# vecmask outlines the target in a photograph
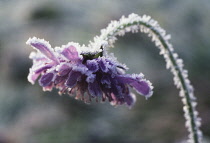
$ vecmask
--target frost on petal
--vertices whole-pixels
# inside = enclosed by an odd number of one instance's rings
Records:
[[[27,43],[39,51],[37,52],[32,52],[30,57],[33,61],[33,65],[28,76],[28,80],[33,84],[38,77],[42,75],[38,82],[42,86],[44,91],[50,91],[54,88],[58,88],[60,94],[67,92],[70,94],[76,93],[76,99],[80,99],[86,102],[92,101],[90,99],[96,97],[96,101],[100,100],[105,101],[107,98],[111,104],[116,105],[127,104],[130,108],[135,102],[135,96],[129,90],[129,86],[135,89],[139,93],[147,97],[151,96],[151,86],[148,81],[144,80],[142,75],[125,75],[126,66],[119,63],[113,54],[102,56],[99,54],[92,56],[93,52],[88,54],[92,55],[88,56],[82,54],[84,49],[88,48],[72,42],[64,46],[60,47],[56,47],[54,52],[49,43],[40,39],[34,38],[28,40]],[[89,96],[84,96],[86,92]]]
[[[105,60],[104,58],[100,58],[99,61],[99,66],[102,71],[106,73],[107,71],[108,73],[108,65]]]
[[[124,83],[127,84],[128,84],[135,89],[138,93],[147,97],[147,96],[151,96],[151,90],[152,90],[150,85],[146,80],[142,80],[137,77],[133,77],[129,75],[124,75],[122,76],[118,76],[119,80]]]
[[[71,45],[68,47],[63,49],[63,51],[61,53],[64,57],[71,61],[76,61],[80,60],[77,49],[75,49],[77,48]]]
[[[81,64],[77,64],[72,66],[72,70],[77,71],[83,74],[88,74],[89,73],[88,69],[85,65]]]
[[[86,81],[89,83],[95,82],[94,81],[96,77],[96,75],[94,74],[91,73],[93,72],[87,72],[86,75],[87,76]]]
[[[151,89],[150,88],[147,82],[145,81],[134,80],[134,81],[129,84],[137,90],[137,92],[138,92],[143,95],[145,95],[145,96],[149,94]]]
[[[54,65],[52,64],[46,64],[48,65],[44,65],[34,71],[36,73],[40,73],[52,67]]]
[[[40,62],[49,61],[48,57],[47,59],[46,56],[45,57],[42,53],[38,52],[31,52],[29,56],[29,58],[33,60],[33,61]]]
[[[70,88],[74,87],[77,83],[79,81],[80,81],[82,74],[80,72],[76,71],[74,71],[72,70],[69,74],[69,76],[66,82],[66,86],[70,87]]]
[[[49,86],[52,82],[54,75],[53,73],[47,73],[43,75],[42,76],[39,80],[39,84],[44,87]]]
[[[87,67],[90,71],[95,72],[99,69],[98,64],[96,60],[87,60],[86,64],[87,62]]]
[[[38,39],[34,37],[34,38],[31,39],[31,38],[26,42],[29,46],[30,45],[39,51],[43,54],[48,58],[56,62],[58,62],[57,58],[56,57],[53,52],[53,49],[52,49],[50,44],[47,42],[41,39]]]
[[[37,78],[39,77],[40,73],[38,73],[36,74],[31,68],[29,74],[27,78],[30,83],[33,84],[34,84]]]
[[[99,84],[96,80],[92,83],[89,83],[88,85],[88,89],[90,94],[95,97],[102,96],[102,92],[100,88]]]

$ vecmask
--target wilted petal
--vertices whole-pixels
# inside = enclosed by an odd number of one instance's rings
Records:
[[[54,75],[53,73],[47,73],[45,74],[40,78],[39,83],[41,86],[46,87],[44,86],[49,86],[52,82]]]
[[[80,60],[76,47],[75,47],[71,45],[66,48],[64,48],[64,50],[60,53],[69,60],[72,61],[76,61]]]
[[[88,85],[88,89],[90,94],[95,97],[102,96],[102,92],[100,87],[97,81],[96,80],[92,83],[89,83]]]
[[[70,87],[70,88],[74,87],[81,78],[82,74],[80,72],[76,71],[74,71],[72,70],[69,74],[69,76],[66,82],[66,86]]]
[[[54,54],[53,49],[52,49],[50,44],[42,39],[39,39],[35,37],[33,38],[31,40],[31,38],[25,43],[32,46],[43,54],[48,58],[56,62],[57,64],[58,62],[58,61],[55,55]]]

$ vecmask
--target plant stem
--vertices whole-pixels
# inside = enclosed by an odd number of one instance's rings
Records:
[[[169,56],[169,57],[172,62],[173,65],[176,70],[176,71],[178,74],[179,79],[181,83],[181,88],[185,91],[185,95],[184,98],[186,98],[187,103],[186,105],[189,111],[190,117],[190,123],[192,127],[193,133],[193,137],[194,143],[199,143],[198,138],[197,130],[194,112],[194,109],[191,101],[190,94],[189,88],[187,88],[187,85],[184,77],[183,76],[181,69],[177,63],[173,56],[173,54],[169,48],[167,44],[163,38],[158,32],[159,31],[157,31],[151,27],[152,26],[145,23],[142,22],[138,24],[141,24],[148,28],[158,36],[160,41],[161,41],[162,44],[166,51],[167,49]]]
[[[169,43],[168,39],[165,38],[165,33],[161,33],[163,29],[157,24],[156,24],[154,20],[151,23],[151,19],[147,20],[141,20],[144,19],[138,16],[139,20],[133,20],[129,21],[129,18],[127,19],[123,22],[119,21],[117,27],[116,24],[116,20],[113,25],[114,29],[108,29],[112,26],[107,27],[107,31],[105,34],[101,34],[100,38],[104,40],[109,41],[113,39],[116,40],[116,38],[113,38],[119,35],[123,36],[126,32],[128,32],[132,31],[133,30],[128,30],[126,31],[126,28],[132,28],[133,26],[137,26],[139,31],[143,26],[146,31],[142,30],[141,32],[147,33],[152,37],[156,36],[154,37],[157,39],[153,40],[157,43],[158,43],[162,44],[158,46],[158,44],[156,46],[160,48],[160,50],[164,50],[164,52],[163,56],[166,60],[166,63],[170,63],[169,69],[171,69],[172,75],[173,73],[176,80],[177,78],[178,82],[174,84],[180,89],[180,96],[181,96],[183,100],[185,116],[186,120],[186,127],[187,127],[190,134],[189,135],[189,142],[192,143],[201,143],[201,141],[202,135],[200,130],[199,129],[200,124],[195,122],[199,122],[199,118],[197,116],[197,112],[194,104],[196,104],[195,98],[193,93],[193,89],[187,77],[187,75],[184,71],[182,65],[178,63],[178,59],[174,55],[173,49],[171,44]],[[125,32],[121,35],[120,32]],[[112,41],[111,45],[114,43]]]

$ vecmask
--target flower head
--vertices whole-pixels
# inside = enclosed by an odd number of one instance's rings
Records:
[[[130,92],[130,87],[136,90],[140,94],[147,98],[152,95],[152,86],[150,82],[144,79],[143,74],[125,74],[126,66],[119,63],[116,59],[109,55],[102,56],[102,52],[97,53],[95,52],[91,52],[87,50],[88,47],[83,47],[76,43],[71,42],[61,47],[51,48],[50,44],[44,40],[40,39],[34,37],[29,39],[26,43],[33,47],[38,51],[30,53],[30,57],[33,61],[33,65],[30,69],[30,72],[28,76],[28,79],[33,85],[39,77],[39,83],[41,87],[42,85],[44,91],[50,91],[54,88],[59,89],[59,94],[67,93],[71,95],[76,94],[75,98],[80,99],[86,102],[90,102],[94,97],[98,102],[98,100],[105,101],[106,99],[114,105],[118,105],[126,103],[128,106],[132,106],[135,102],[136,99],[134,94]]]

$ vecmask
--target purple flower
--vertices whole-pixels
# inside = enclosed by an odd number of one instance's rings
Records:
[[[90,102],[94,97],[98,101],[104,101],[107,99],[113,105],[118,105],[126,103],[128,106],[132,106],[135,102],[136,99],[134,94],[130,92],[130,88],[136,89],[136,92],[148,98],[152,95],[152,86],[150,82],[144,79],[143,74],[124,74],[126,67],[119,63],[115,59],[108,55],[104,56],[100,56],[100,54],[87,54],[82,53],[82,47],[76,43],[71,42],[64,46],[53,49],[48,42],[34,37],[26,42],[37,50],[37,52],[32,52],[30,57],[33,61],[33,65],[30,69],[30,72],[28,76],[28,79],[33,85],[39,77],[39,83],[41,87],[42,85],[44,91],[50,91],[54,88],[59,89],[59,94],[67,93],[71,95],[75,95],[76,94],[75,98],[80,99],[86,102]]]

